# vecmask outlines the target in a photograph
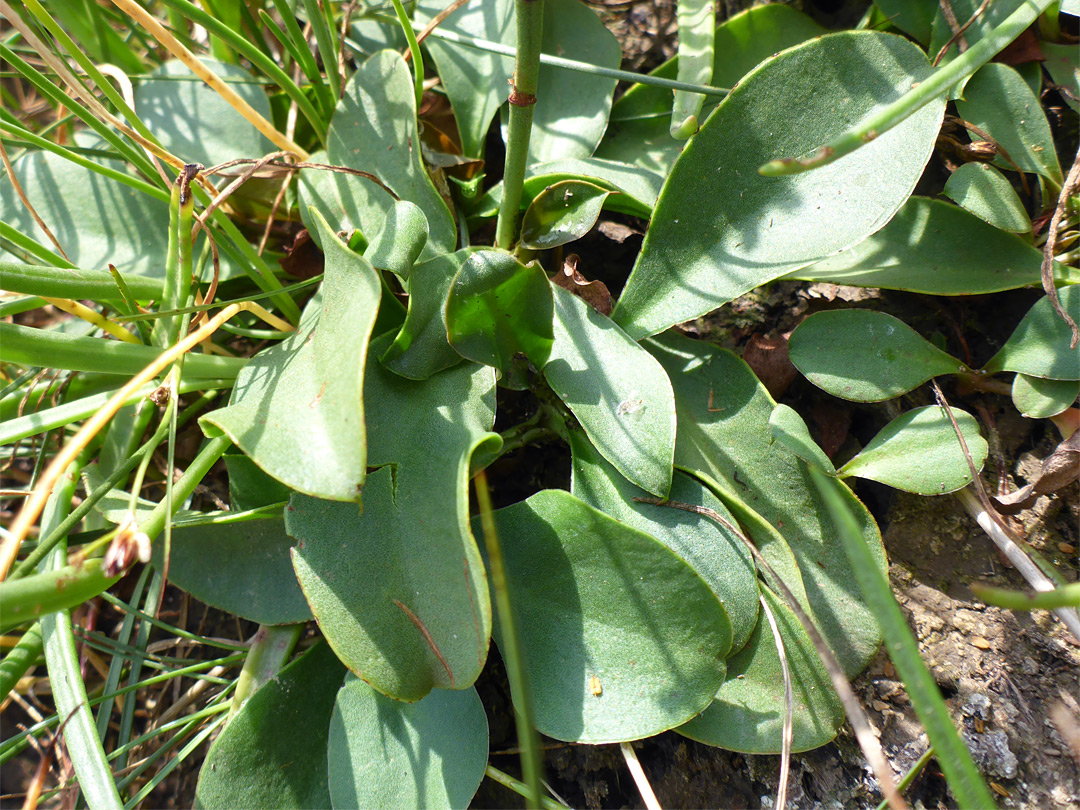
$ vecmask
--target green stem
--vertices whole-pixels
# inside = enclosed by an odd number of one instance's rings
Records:
[[[1074,583],[1051,590],[1030,594],[1026,592],[1003,589],[973,583],[970,588],[980,600],[988,604],[1012,610],[1028,611],[1036,609],[1051,610],[1068,607],[1080,608],[1080,583]]]
[[[236,714],[248,698],[278,673],[291,654],[304,627],[303,623],[280,626],[260,626],[251,645],[242,670],[238,678],[230,709],[230,717]]]
[[[503,561],[495,527],[491,502],[485,473],[481,471],[475,475],[475,489],[488,558],[489,575],[495,597],[500,629],[499,642],[509,681],[521,754],[522,771],[526,787],[526,806],[531,810],[541,805],[542,768],[540,742],[534,726],[531,697],[515,616],[513,612]]]
[[[916,762],[897,784],[897,792],[902,794],[914,781],[933,757],[935,753],[934,749],[931,745],[927,750]],[[877,810],[888,810],[889,806],[889,799],[884,799],[878,806]]]
[[[530,792],[527,785],[489,764],[484,773],[494,781],[522,796],[528,798]],[[540,806],[545,810],[567,810],[566,806],[559,803],[545,796],[540,796]]]
[[[34,664],[43,651],[43,644],[40,623],[35,623],[23,633],[19,641],[8,653],[0,664],[0,701],[4,700],[17,683]]]
[[[416,109],[420,109],[423,93],[423,85],[424,75],[422,58],[418,42],[411,22],[400,0],[392,0],[397,17],[409,47],[414,77],[414,88]]]
[[[830,163],[852,152],[896,126],[930,102],[956,85],[988,61],[1024,32],[1050,4],[1051,0],[1029,0],[959,57],[934,72],[924,81],[876,114],[866,119],[855,127],[822,146],[812,155],[806,158],[783,158],[771,161],[761,166],[758,171],[762,176],[780,176],[801,173]]]
[[[608,78],[675,91],[680,90],[715,97],[727,96],[731,89],[690,83],[597,65],[547,54],[541,53],[539,58],[542,65]],[[514,48],[503,44],[437,28],[429,34],[431,38],[511,58],[517,56]],[[381,15],[373,15],[374,19],[391,23],[392,19]],[[352,49],[362,52],[362,48],[354,42],[347,41]]]
[[[517,223],[529,150],[529,144],[539,76],[540,56],[543,34],[543,0],[515,0],[515,12],[517,35],[517,55],[509,100],[510,108],[503,182],[503,195],[497,221],[495,245],[507,251],[512,246],[517,229]]]

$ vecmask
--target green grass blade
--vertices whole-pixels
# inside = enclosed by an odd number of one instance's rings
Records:
[[[290,50],[313,89],[327,119],[332,115],[335,105],[334,97],[323,76],[314,58],[299,26],[294,13],[285,0],[273,0],[285,27],[284,32],[289,44]],[[260,18],[266,13],[261,11]]]
[[[19,641],[8,653],[0,664],[0,701],[4,700],[15,685],[31,667],[43,651],[43,642],[40,623],[35,623],[22,634]]]
[[[904,684],[918,717],[923,724],[958,805],[967,808],[991,808],[995,806],[993,798],[952,723],[936,683],[919,654],[918,645],[892,592],[887,576],[881,571],[863,540],[855,519],[846,508],[832,480],[812,467],[808,469],[837,526],[852,568],[864,597],[880,625],[889,655]]]
[[[1052,590],[1030,594],[1026,592],[1003,589],[977,584],[971,586],[972,590],[979,599],[988,604],[1013,610],[1027,611],[1036,609],[1049,610],[1069,607],[1080,608],[1080,583],[1071,583]]]
[[[0,246],[9,251],[36,258],[57,267],[70,268],[75,268],[74,264],[30,237],[22,233],[6,222],[0,220]]]
[[[335,104],[341,96],[341,81],[338,71],[338,51],[332,26],[329,25],[318,0],[303,0],[308,20],[312,27],[316,40],[317,48],[323,64],[323,70],[329,81],[330,88]],[[323,2],[323,6],[329,10],[330,2]]]
[[[122,300],[122,294],[111,274],[107,272],[81,268],[59,268],[48,265],[28,265],[16,261],[0,259],[0,286],[3,290],[22,294],[77,299],[91,299],[97,301]],[[127,286],[133,297],[139,300],[158,299],[162,294],[164,282],[160,279],[133,275],[125,279]]]

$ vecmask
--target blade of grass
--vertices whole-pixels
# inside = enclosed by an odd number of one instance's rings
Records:
[[[113,277],[109,272],[81,268],[59,268],[48,265],[29,265],[12,260],[0,259],[0,287],[5,291],[32,295],[81,299],[92,299],[98,301],[120,300],[122,295]],[[141,300],[161,298],[163,290],[163,280],[142,276],[132,276],[125,281],[132,297]]]
[[[887,651],[904,684],[917,715],[924,726],[959,807],[988,808],[996,806],[992,796],[953,724],[937,686],[921,657],[917,643],[893,594],[887,577],[874,562],[873,556],[863,540],[855,518],[847,509],[832,484],[816,469],[808,467],[809,472],[826,504],[833,521],[837,527],[853,572],[864,598],[877,620],[884,636]]]
[[[715,30],[716,26],[714,4],[711,0],[680,0],[677,4],[678,38],[678,81],[696,84],[708,84],[712,76]],[[673,138],[684,140],[696,133],[699,125],[698,117],[704,102],[704,95],[676,89],[674,96],[670,133]]]
[[[129,683],[137,682],[139,678],[135,672],[141,672],[141,657],[121,654],[120,649],[127,647],[135,628],[135,617],[127,612],[122,620],[120,629],[117,635],[116,644],[118,649],[113,651],[108,672],[102,688],[105,693],[110,693],[118,687],[126,664],[131,661],[133,677],[129,678]],[[104,739],[108,732],[115,700],[108,699],[97,707],[97,728],[99,737]],[[133,602],[141,599],[154,569],[148,565],[144,565],[130,597]],[[125,701],[125,711],[130,703],[133,709],[134,701]],[[126,742],[128,738],[122,738],[121,743]],[[86,642],[85,634],[81,638]],[[142,650],[145,655],[145,643]]]
[[[964,53],[883,109],[836,138],[823,145],[807,158],[783,158],[771,161],[758,168],[759,173],[764,176],[780,176],[804,172],[830,163],[852,152],[896,126],[934,99],[948,91],[987,62],[1023,33],[1046,9],[1053,0],[1027,0],[1019,8]]]
[[[317,48],[335,105],[341,96],[341,79],[337,72],[338,54],[338,49],[333,25],[328,24],[326,12],[329,8],[329,3],[318,0],[303,0],[308,21],[311,26],[316,39]]]
[[[85,685],[80,675],[79,660],[70,614],[63,610],[43,617],[41,623],[45,657],[55,704],[64,725],[64,738],[83,794],[93,810],[118,810],[122,804],[88,705]],[[50,497],[42,521],[42,533],[46,534],[57,526],[68,513],[84,457],[65,467],[65,474]],[[63,567],[66,560],[66,545],[62,542],[44,564],[47,574]],[[9,583],[16,586],[27,580]]]
[[[1080,608],[1080,583],[1073,583],[1050,590],[1031,594],[1025,592],[999,588],[973,583],[970,588],[980,600],[988,604],[1012,610],[1028,611],[1037,609],[1048,610],[1067,607]]]
[[[37,622],[23,632],[17,644],[11,648],[0,664],[0,704],[4,701],[11,690],[25,674],[29,671],[43,651],[43,643],[40,622]]]
[[[487,777],[527,799],[532,793],[530,788],[526,784],[489,764],[484,772]],[[546,796],[540,796],[540,805],[543,810],[570,810],[567,806],[559,803]]]
[[[402,4],[401,0],[392,0],[399,23],[408,44],[412,65],[414,80],[414,89],[416,109],[420,111],[423,93],[424,71],[419,45],[412,23]]]
[[[516,618],[513,612],[501,551],[496,532],[486,475],[483,470],[474,476],[475,489],[488,558],[489,575],[497,607],[500,629],[500,646],[510,685],[524,780],[527,787],[526,808],[539,808],[543,794],[541,790],[542,772],[541,749],[533,718],[531,692],[527,677],[525,662],[522,657]]]
[[[0,220],[0,245],[6,250],[43,261],[57,267],[70,268],[74,269],[75,265],[69,261],[7,223]]]

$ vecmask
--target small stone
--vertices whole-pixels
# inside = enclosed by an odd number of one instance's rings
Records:
[[[1076,547],[1069,543],[1065,542],[1058,543],[1058,550],[1065,554],[1074,554],[1076,551]]]
[[[961,707],[961,711],[965,716],[972,717],[977,717],[985,721],[990,719],[991,715],[991,703],[989,698],[984,694],[976,692],[969,696]]]
[[[879,700],[873,700],[872,705],[875,710],[879,712],[882,712],[889,708],[889,704],[883,701]]]
[[[991,643],[985,638],[980,636],[976,636],[971,639],[971,645],[979,649],[988,650],[991,648]]]

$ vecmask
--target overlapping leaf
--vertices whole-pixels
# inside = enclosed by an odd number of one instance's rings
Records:
[[[671,385],[659,364],[643,349],[605,316],[595,312],[580,298],[559,287],[551,287],[555,298],[555,339],[549,360],[543,371],[548,382],[574,414],[597,449],[630,481],[655,495],[665,497],[670,489],[675,438],[675,408]]]
[[[523,247],[534,250],[545,250],[563,245],[581,238],[589,232],[598,219],[605,201],[611,192],[595,184],[578,179],[557,182],[540,192],[529,205],[522,220],[520,241]]]
[[[332,500],[358,501],[367,469],[363,390],[367,345],[383,289],[377,274],[365,259],[346,248],[316,212],[316,224],[321,233],[325,257],[325,278],[318,297],[308,304],[296,335],[254,356],[238,378],[229,405],[203,417],[201,423],[223,432],[265,471],[297,491]]]
[[[424,808],[449,810],[468,807],[484,775],[488,757],[488,728],[484,708],[474,688],[460,691],[435,690],[416,703],[404,703],[387,698],[351,674],[338,692],[330,725],[327,752],[330,795],[335,808],[381,808],[385,810]]]
[[[987,372],[1012,371],[1046,379],[1073,380],[1080,379],[1080,350],[1070,347],[1071,333],[1069,326],[1053,308],[1050,299],[1046,295],[1032,306],[1004,345],[984,367]],[[1069,286],[1058,289],[1059,300],[1065,311],[1076,315],[1080,310],[1080,286]]]
[[[788,405],[778,404],[769,417],[769,426],[773,438],[808,464],[830,473],[835,473],[835,467],[822,449],[813,439],[806,424],[798,413]]]
[[[929,103],[899,125],[847,157],[811,172],[783,177],[762,177],[756,168],[778,156],[805,154],[896,99],[932,71],[923,51],[906,39],[874,32],[845,32],[822,37],[784,52],[760,65],[723,101],[680,156],[662,192],[640,255],[612,317],[635,339],[703,314],[762,284],[857,243],[886,223],[908,198],[932,150],[944,110],[944,99]],[[891,170],[884,174],[876,169],[885,162]]]
[[[693,568],[661,542],[602,513],[562,490],[545,490],[524,501],[493,513],[507,573],[508,589],[522,639],[522,653],[533,698],[536,726],[541,732],[561,740],[597,743],[639,739],[682,724],[706,707],[724,679],[724,657],[732,644],[731,627],[715,594]]]
[[[772,440],[768,421],[776,405],[748,367],[731,353],[669,333],[646,344],[667,371],[674,389],[679,420],[675,464],[699,476],[714,488],[788,586],[801,598],[803,589],[813,618],[847,674],[852,675],[863,669],[881,641],[875,619],[864,604],[854,582],[834,524],[829,520],[819,493],[810,480],[803,461]],[[832,484],[859,519],[863,537],[883,566],[885,560],[881,537],[871,515],[842,482],[833,480]],[[799,568],[793,573],[784,553],[793,554]]]
[[[324,635],[350,669],[382,693],[403,700],[418,700],[435,687],[464,689],[476,679],[486,658],[491,626],[491,611],[484,567],[469,526],[467,480],[472,451],[489,440],[494,417],[494,382],[492,370],[468,362],[419,381],[406,380],[372,361],[368,368],[364,394],[367,411],[370,465],[380,468],[370,475],[363,492],[363,508],[296,495],[286,511],[287,531],[300,540],[293,553],[293,564],[308,601]]]
[[[198,806],[211,810],[232,810],[237,807],[294,808],[330,808],[327,774],[327,737],[336,696],[346,672],[327,644],[321,644],[286,667],[252,696],[216,740],[202,766],[196,793]]]
[[[977,162],[962,164],[950,177],[942,193],[964,208],[998,229],[1015,233],[1023,233],[1031,230],[1031,221],[1019,197],[1007,179],[991,165]]]
[[[1011,398],[1018,411],[1027,418],[1047,418],[1057,415],[1075,403],[1080,392],[1080,385],[1074,380],[1050,380],[1018,373],[1012,383]]]

